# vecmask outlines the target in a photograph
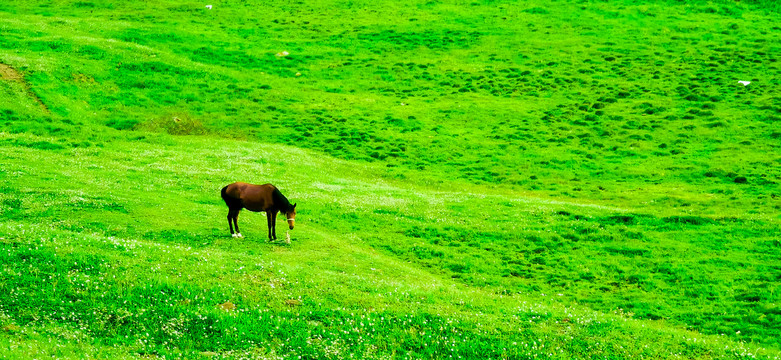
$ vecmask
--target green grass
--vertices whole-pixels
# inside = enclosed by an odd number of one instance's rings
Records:
[[[644,225],[685,238],[691,227],[723,228],[736,220],[693,217],[665,218],[627,214],[624,210],[503,196],[501,201],[515,203],[516,210],[497,221],[462,218],[463,213],[487,213],[499,200],[489,189],[479,192],[402,187],[394,180],[370,180],[384,177],[382,167],[356,165],[285,147],[289,158],[280,160],[262,146],[244,142],[215,143],[210,137],[177,139],[153,136],[142,140],[113,139],[111,148],[41,149],[3,146],[3,162],[18,164],[16,174],[4,174],[3,217],[3,323],[8,349],[26,353],[29,348],[66,357],[73,347],[82,346],[96,354],[152,354],[190,357],[213,353],[228,358],[247,353],[265,356],[344,357],[350,353],[360,357],[437,358],[448,355],[522,358],[534,354],[552,354],[556,357],[649,356],[731,357],[736,352],[756,350],[732,341],[774,336],[776,284],[760,275],[778,270],[762,263],[765,246],[777,246],[758,233],[753,238],[756,248],[742,249],[736,244],[720,244],[733,249],[722,260],[684,240],[652,244],[641,235]],[[275,173],[267,178],[284,187],[291,198],[305,204],[291,245],[265,243],[263,216],[243,215],[245,241],[226,237],[224,206],[215,195],[232,174],[245,171]],[[620,244],[581,231],[573,223],[600,222],[615,234],[634,233],[636,244]],[[45,345],[50,338],[69,338],[64,350]],[[216,307],[228,300],[238,308],[231,313]],[[29,141],[29,135],[12,135],[3,140]],[[712,335],[681,331],[687,325]],[[32,171],[40,181],[32,187],[28,179]],[[761,232],[764,221],[754,220],[752,226]],[[732,272],[719,278],[700,273]],[[744,254],[755,260],[734,264]],[[669,347],[647,346],[661,340]],[[546,232],[541,223],[557,224]],[[417,206],[435,210],[414,212]]]
[[[0,9],[0,125],[0,353],[10,358],[450,358],[779,358],[781,331],[779,240],[781,182],[778,117],[778,4],[767,2],[503,2],[320,2],[316,4],[223,2],[207,10],[202,3],[160,1],[147,3],[88,1],[4,2]],[[227,237],[226,209],[218,194],[222,185],[236,181],[274,182],[300,209],[292,244],[265,243],[265,216],[244,212],[241,219],[245,240]]]

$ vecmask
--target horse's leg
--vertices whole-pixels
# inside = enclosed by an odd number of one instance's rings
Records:
[[[231,234],[234,238],[235,237],[237,236],[235,235],[232,221],[233,219],[233,210],[231,209],[229,209],[229,214],[228,212],[227,219],[228,221]]]
[[[275,241],[277,239],[275,231],[275,227],[276,223],[277,212],[275,211],[273,212],[272,213],[272,217],[271,221],[272,227],[272,234]]]
[[[242,209],[232,209],[229,214],[229,224],[231,224],[231,219],[232,221],[232,229],[231,227],[232,235],[233,237],[237,237],[239,238],[243,237],[241,233],[240,232],[238,224],[238,217],[241,210]],[[233,228],[235,228],[235,233],[233,233]]]
[[[272,215],[271,211],[267,211],[266,213],[267,217],[268,233],[269,241],[271,241],[273,240],[272,233],[272,225],[273,227],[272,219]]]
[[[240,231],[239,229],[238,222],[239,212],[240,214],[241,209],[237,209],[235,215],[234,220],[234,224],[236,229],[237,235],[237,237],[242,238],[243,238],[243,236]]]

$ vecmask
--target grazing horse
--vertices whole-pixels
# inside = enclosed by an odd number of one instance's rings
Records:
[[[277,213],[281,211],[286,217],[290,229],[294,229],[294,224],[296,213],[295,208],[297,204],[291,204],[285,196],[274,186],[270,184],[256,185],[241,182],[237,182],[225,186],[221,191],[221,196],[230,210],[227,217],[231,233],[233,237],[242,237],[237,223],[239,212],[244,208],[254,212],[265,211],[267,216],[269,236],[269,240],[276,240],[275,227]]]

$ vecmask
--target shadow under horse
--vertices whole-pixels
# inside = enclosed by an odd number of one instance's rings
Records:
[[[230,210],[227,217],[231,233],[233,237],[243,237],[240,232],[238,225],[238,217],[241,210],[245,208],[254,212],[266,212],[268,224],[269,240],[276,240],[275,227],[277,214],[281,212],[285,214],[290,229],[294,229],[294,224],[296,213],[295,208],[297,204],[291,204],[287,198],[272,184],[257,185],[240,182],[236,182],[228,185],[221,189],[221,196]]]

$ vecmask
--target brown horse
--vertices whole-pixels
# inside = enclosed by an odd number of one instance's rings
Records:
[[[295,208],[297,204],[291,204],[285,196],[274,186],[270,184],[256,185],[241,182],[237,182],[225,186],[221,191],[221,195],[226,204],[229,208],[229,212],[227,217],[231,233],[233,237],[242,237],[237,223],[239,212],[244,208],[254,212],[265,211],[267,216],[269,235],[270,240],[276,240],[275,227],[277,213],[281,211],[285,214],[290,229],[294,229],[294,224],[296,213]]]

